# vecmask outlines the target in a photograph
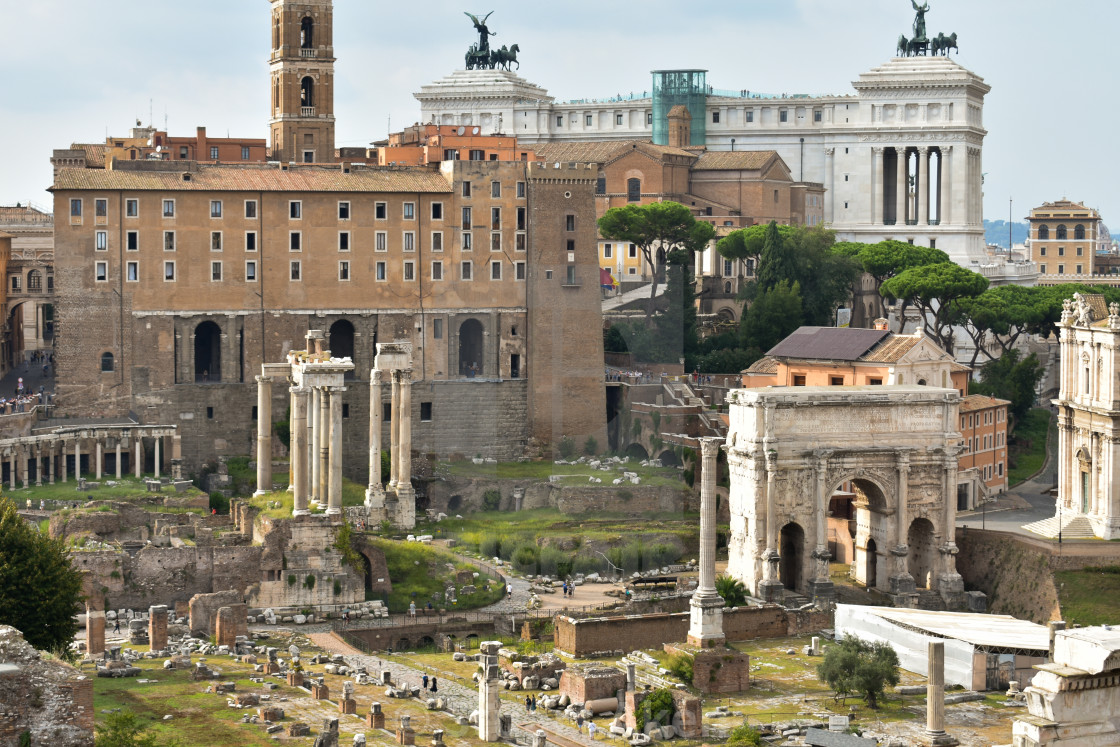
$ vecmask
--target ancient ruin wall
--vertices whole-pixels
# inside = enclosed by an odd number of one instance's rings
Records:
[[[562,486],[540,481],[469,479],[432,482],[428,485],[429,507],[451,515],[482,509],[485,493],[496,490],[501,496],[500,510],[508,511],[518,510],[514,490],[524,491],[520,509],[555,508],[566,514],[580,514],[588,512],[672,512],[699,509],[698,498],[683,486],[679,488],[662,486],[630,485],[615,486],[609,483],[621,473],[602,472],[604,484],[599,486]]]
[[[0,669],[0,745],[19,745],[21,736],[29,734],[31,745],[66,745],[70,747],[93,747],[94,711],[92,680],[64,662],[43,660],[40,653],[25,641],[19,630],[9,626],[0,626],[0,660],[5,666]]]

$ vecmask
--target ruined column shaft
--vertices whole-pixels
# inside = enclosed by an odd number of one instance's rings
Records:
[[[722,644],[725,639],[722,628],[722,610],[724,602],[715,587],[716,523],[716,480],[717,458],[720,440],[716,438],[702,438],[700,442],[702,461],[701,472],[700,569],[699,586],[690,601],[690,624],[687,640],[690,645],[710,647]]]
[[[309,496],[311,500],[324,504],[326,496],[320,493],[321,473],[320,451],[323,446],[321,437],[322,425],[320,404],[322,397],[322,392],[317,388],[313,388],[310,393],[308,418],[309,423],[310,479]]]
[[[120,439],[118,436],[115,448],[115,474],[118,481],[121,477],[121,461],[122,449]]]
[[[80,440],[76,440],[74,446],[75,469],[74,471],[76,480],[81,477],[81,466],[80,462],[81,450]],[[13,488],[14,486],[14,480],[13,482]]]
[[[98,439],[95,444],[95,479],[99,481],[102,477],[103,450],[101,441]]]
[[[161,466],[161,443],[162,437],[157,435],[153,438],[154,444],[153,448],[154,468],[154,475],[155,479],[159,479]]]
[[[381,480],[381,434],[382,430],[381,371],[371,369],[370,387],[369,459],[369,466],[368,485],[366,499],[366,506],[380,508],[384,503],[384,493]]]
[[[272,463],[271,454],[272,450],[271,431],[272,426],[271,409],[271,377],[261,375],[256,377],[258,386],[257,461],[257,485],[256,496],[272,491]]]
[[[60,454],[59,458],[61,474],[61,480],[63,483],[67,482],[67,478],[66,445],[64,441],[60,446]]]
[[[135,462],[134,469],[136,478],[139,479],[142,473],[142,438],[137,434],[135,441]],[[77,474],[77,465],[74,473]]]
[[[325,388],[319,391],[319,410],[316,428],[318,443],[318,497],[321,504],[326,504],[330,502],[330,483],[333,478],[331,473],[335,450],[334,441],[334,416],[335,400],[341,398],[333,391],[329,391]]]
[[[344,386],[329,390],[329,423],[330,427],[329,442],[329,479],[327,491],[327,507],[326,514],[331,515],[341,515],[342,461],[342,393],[347,390]],[[325,389],[321,396],[326,397],[328,393]]]
[[[398,488],[402,484],[411,488],[411,371],[403,370],[400,374],[400,411],[398,440],[399,444],[398,471]]]
[[[290,422],[291,444],[291,462],[293,493],[293,515],[308,515],[307,469],[308,465],[308,450],[307,446],[308,434],[307,425],[308,391],[302,387],[291,387],[293,398],[292,418]]]
[[[398,480],[399,470],[399,444],[400,422],[400,394],[399,371],[393,370],[391,374],[391,397],[390,420],[390,475],[389,488],[395,491]]]

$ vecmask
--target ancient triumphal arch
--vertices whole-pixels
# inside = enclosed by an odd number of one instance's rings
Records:
[[[856,387],[790,387],[735,390],[729,395],[730,423],[726,444],[730,474],[731,533],[728,571],[761,598],[779,601],[787,588],[826,603],[834,596],[829,574],[830,547],[843,540],[855,549],[851,562],[854,578],[864,585],[890,593],[899,605],[913,606],[920,588],[939,592],[951,609],[964,604],[963,583],[955,567],[954,521],[959,433],[956,428],[959,396],[955,390],[916,386],[864,386]],[[828,516],[839,495],[847,496],[848,522]]]

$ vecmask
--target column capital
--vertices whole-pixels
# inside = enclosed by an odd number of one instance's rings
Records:
[[[921,145],[916,147],[920,154],[924,156],[928,154],[930,150],[930,146],[926,145]]]
[[[407,384],[411,383],[412,371],[411,369],[395,369],[393,372],[394,379],[401,384]]]
[[[383,373],[380,369],[371,369],[371,377],[370,375],[371,384],[381,384],[383,377]]]
[[[312,391],[312,387],[306,386],[289,386],[289,392],[295,395],[305,397],[309,395]]]
[[[348,391],[348,387],[344,386],[329,386],[325,387],[322,387],[323,390],[332,394],[340,393]]]
[[[833,156],[835,152],[835,148],[833,147],[829,147],[824,149],[826,156]]]
[[[700,444],[702,457],[709,458],[717,455],[720,445],[724,441],[721,438],[709,437],[700,439]]]
[[[908,452],[902,451],[897,454],[897,463],[899,471],[908,470],[910,465],[910,456]]]
[[[272,382],[272,377],[265,375],[257,375],[255,378],[258,384],[264,384]]]

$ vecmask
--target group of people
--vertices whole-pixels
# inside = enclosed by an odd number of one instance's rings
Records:
[[[536,711],[537,707],[537,701],[535,695],[527,695],[525,699],[525,704],[527,713],[531,713]]]
[[[13,414],[24,413],[40,404],[51,404],[53,399],[53,395],[44,391],[31,394],[23,394],[19,392],[17,387],[17,391],[14,397],[8,398],[0,398],[0,415],[9,415]]]
[[[609,382],[623,382],[632,384],[651,383],[654,379],[653,375],[647,372],[637,371],[616,371],[608,369],[605,372],[605,380]]]
[[[562,586],[562,593],[565,598],[570,598],[574,597],[574,592],[575,584],[568,581],[565,581]]]
[[[438,692],[437,678],[433,675],[430,679],[427,674],[424,674],[422,678],[422,689],[427,690],[433,693]]]

